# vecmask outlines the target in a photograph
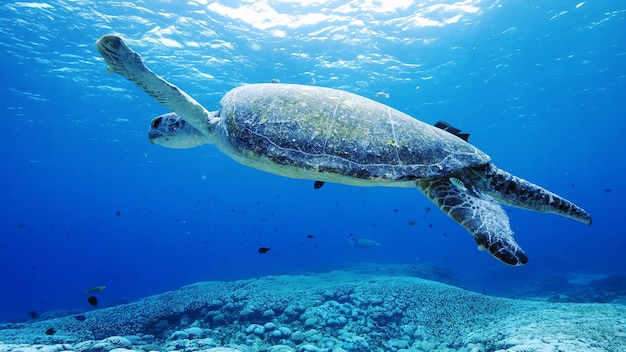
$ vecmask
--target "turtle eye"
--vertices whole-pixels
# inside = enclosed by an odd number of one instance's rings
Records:
[[[161,122],[161,117],[156,117],[158,118],[153,119],[151,124],[152,128],[156,129],[157,128],[158,128]]]

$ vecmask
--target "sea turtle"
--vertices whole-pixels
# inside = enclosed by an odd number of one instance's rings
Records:
[[[215,144],[218,149],[242,164],[281,176],[360,186],[385,186],[417,188],[449,216],[471,233],[481,250],[485,249],[496,258],[510,265],[527,264],[527,256],[514,239],[507,215],[499,203],[541,212],[559,214],[591,225],[591,216],[575,204],[547,190],[497,168],[485,153],[455,134],[427,124],[385,105],[352,93],[323,87],[279,83],[249,84],[232,89],[221,99],[219,112],[210,112],[182,90],[158,76],[145,66],[139,54],[133,51],[118,35],[105,35],[96,42],[97,49],[106,61],[110,72],[115,72],[125,77],[173,112],[156,117],[150,122],[149,139],[153,143],[172,148],[190,148],[206,144]]]

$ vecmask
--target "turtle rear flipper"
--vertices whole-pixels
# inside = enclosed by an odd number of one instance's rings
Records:
[[[514,241],[513,232],[510,228],[509,219],[505,212],[495,200],[474,187],[467,188],[463,182],[453,177],[444,177],[428,180],[420,180],[416,182],[417,187],[445,213],[472,234],[481,251],[485,249],[497,259],[507,264],[516,266],[526,264],[528,259],[521,247]]]
[[[478,168],[474,168],[472,173],[465,173],[466,181],[477,186],[482,190],[495,198],[499,203],[525,209],[539,212],[556,214],[570,218],[584,223],[590,225],[592,221],[591,216],[583,209],[566,199],[537,185],[518,177],[498,168],[492,164],[488,164]]]

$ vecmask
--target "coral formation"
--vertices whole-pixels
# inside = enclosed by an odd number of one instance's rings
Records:
[[[0,325],[0,352],[47,352],[70,351],[89,352],[170,351],[181,350],[192,351],[229,352],[267,351],[274,352],[299,351],[512,351],[558,350],[617,351],[626,349],[626,307],[614,304],[577,304],[537,302],[491,297],[435,282],[409,276],[373,274],[363,270],[352,272],[338,271],[324,274],[293,276],[271,276],[258,279],[232,282],[203,282],[120,306],[83,313],[86,319],[78,320],[71,316],[20,323]],[[43,332],[52,327],[56,328],[56,334],[47,335]]]

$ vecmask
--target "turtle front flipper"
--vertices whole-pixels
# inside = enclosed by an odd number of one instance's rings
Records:
[[[526,264],[528,259],[521,247],[514,241],[513,234],[509,224],[509,219],[505,212],[495,200],[472,186],[467,187],[462,181],[453,177],[444,177],[435,179],[421,180],[416,181],[417,187],[445,213],[472,234],[480,250],[486,250],[499,260],[507,264],[516,266]]]
[[[136,85],[157,101],[175,112],[189,124],[205,136],[210,141],[214,140],[214,136],[209,129],[208,121],[216,118],[200,104],[181,89],[158,76],[144,64],[139,54],[132,50],[121,37],[114,35],[106,35],[97,40],[96,47],[107,63],[109,72],[118,73]]]

